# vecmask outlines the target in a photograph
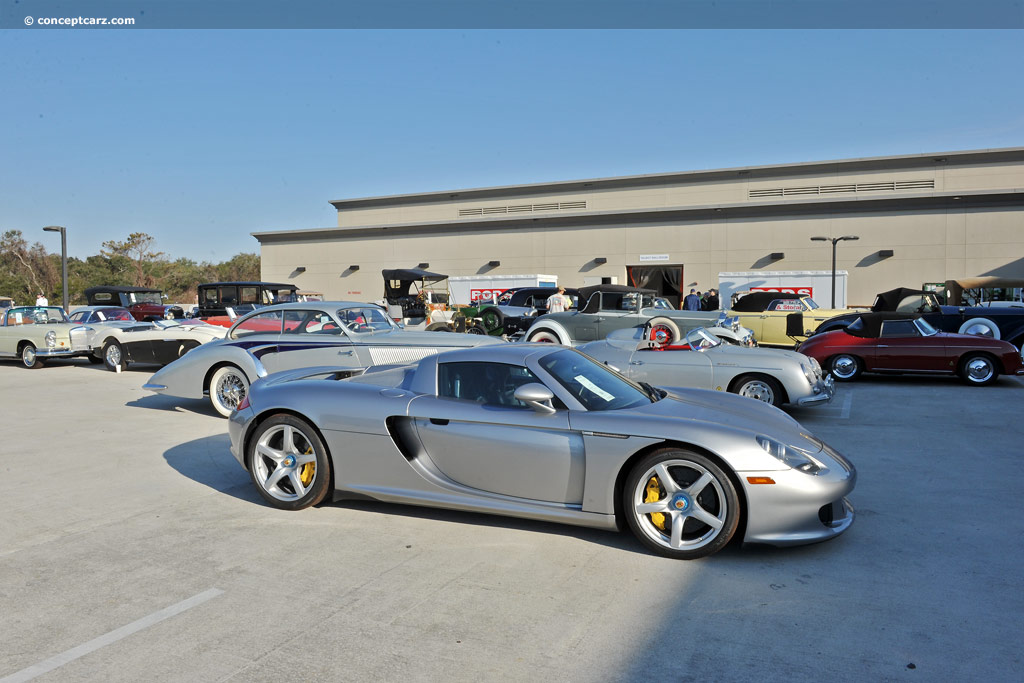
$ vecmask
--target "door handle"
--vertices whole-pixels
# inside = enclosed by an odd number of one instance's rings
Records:
[[[630,365],[640,365],[644,364],[644,361],[638,360],[632,360],[631,362],[630,360]]]
[[[445,426],[449,424],[449,419],[429,418],[430,423],[434,425]]]
[[[341,350],[343,351],[338,351],[338,355],[349,356],[353,355],[353,351],[351,350]]]

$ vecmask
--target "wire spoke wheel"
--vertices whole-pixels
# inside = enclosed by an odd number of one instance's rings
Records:
[[[210,401],[215,410],[223,416],[228,417],[238,406],[248,393],[249,383],[247,378],[241,370],[233,366],[225,366],[218,369],[211,378],[209,390]]]

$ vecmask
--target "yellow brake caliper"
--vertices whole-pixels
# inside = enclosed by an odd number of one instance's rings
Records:
[[[308,486],[312,482],[315,470],[315,463],[311,462],[304,465],[300,475],[300,480],[304,486]],[[313,449],[311,447],[304,453],[307,455],[313,453]]]
[[[646,503],[656,502],[662,498],[662,492],[657,477],[652,477],[648,482],[646,488],[646,495],[644,501]],[[650,513],[651,522],[659,529],[664,531],[666,527],[666,517],[664,513]]]

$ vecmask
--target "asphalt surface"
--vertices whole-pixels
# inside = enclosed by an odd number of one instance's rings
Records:
[[[871,378],[840,386],[832,405],[793,412],[808,428],[850,457],[860,472],[852,497],[859,516],[847,534],[829,542],[800,548],[732,547],[704,561],[682,562],[651,556],[629,535],[526,521],[372,503],[336,503],[292,514],[267,507],[229,453],[225,422],[203,401],[172,400],[140,389],[155,367],[117,374],[75,360],[29,372],[12,362],[0,364],[0,489],[5,521],[0,530],[0,681],[292,681],[917,680],[1019,680],[1024,639],[1024,506],[1020,492],[1022,380],[1006,377],[990,388],[972,388],[946,378]]]

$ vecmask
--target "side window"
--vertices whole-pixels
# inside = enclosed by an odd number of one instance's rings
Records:
[[[280,334],[282,326],[282,314],[279,310],[273,312],[263,313],[249,317],[235,325],[230,334],[230,338],[235,339],[254,334]]]
[[[219,292],[220,304],[223,306],[235,306],[239,303],[238,298],[238,291],[236,286],[219,287]]]
[[[770,303],[766,310],[771,311],[799,312],[804,310],[804,307],[802,303],[799,299],[777,299]]]
[[[439,363],[438,368],[438,396],[463,400],[485,405],[524,408],[529,407],[514,398],[515,389],[526,384],[540,381],[530,370],[522,366],[497,363],[460,362],[458,363]]]
[[[284,333],[308,334],[341,335],[341,329],[328,314],[320,311],[286,311],[284,318]]]
[[[239,304],[256,304],[260,303],[259,294],[259,287],[251,286],[244,286],[240,288]]]
[[[201,303],[204,305],[215,306],[219,301],[216,287],[201,288]]]
[[[880,336],[884,338],[907,337],[912,337],[919,336],[918,331],[912,320],[892,320],[890,321],[883,321]]]
[[[88,312],[84,311],[76,312],[69,316],[69,321],[77,323],[84,322]]]
[[[620,293],[600,293],[601,301],[600,310],[611,311],[617,311],[622,310],[623,300],[623,295]]]

